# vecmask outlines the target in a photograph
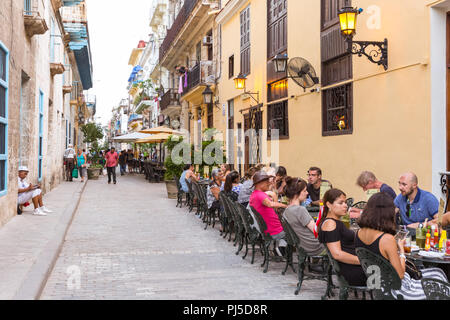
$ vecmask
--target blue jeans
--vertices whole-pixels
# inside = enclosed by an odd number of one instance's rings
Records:
[[[120,164],[120,172],[122,176],[126,171],[126,164]]]

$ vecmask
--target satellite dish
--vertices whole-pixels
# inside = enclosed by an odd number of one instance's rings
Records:
[[[295,57],[290,60],[288,66],[288,72],[290,77],[301,87],[306,91],[306,88],[310,88],[319,83],[319,79],[316,75],[316,73],[312,65],[306,60],[300,57]]]

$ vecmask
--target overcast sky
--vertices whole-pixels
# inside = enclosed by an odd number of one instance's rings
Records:
[[[103,125],[107,124],[111,117],[111,109],[117,106],[122,98],[127,98],[128,94],[126,89],[127,81],[133,68],[127,64],[133,48],[137,47],[139,40],[148,41],[148,36],[150,32],[149,21],[149,13],[152,0],[86,0],[90,41],[93,64],[93,88],[88,91],[88,95],[95,94],[97,98],[96,116]]]

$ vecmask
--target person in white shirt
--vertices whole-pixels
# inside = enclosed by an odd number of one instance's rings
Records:
[[[18,204],[21,205],[31,200],[33,203],[35,209],[33,212],[34,215],[47,215],[47,213],[51,213],[52,211],[45,207],[43,203],[42,192],[39,185],[33,185],[27,182],[26,179],[29,171],[26,166],[19,167],[18,180]]]
[[[76,153],[74,149],[72,144],[69,144],[67,149],[65,150],[64,155],[64,162],[66,166],[66,181],[73,181],[72,173],[75,165],[75,161]]]

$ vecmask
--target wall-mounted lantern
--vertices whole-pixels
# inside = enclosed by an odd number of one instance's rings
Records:
[[[350,6],[346,6],[338,11],[341,33],[345,38],[348,45],[347,49],[349,53],[356,54],[361,57],[363,55],[367,57],[371,62],[383,66],[386,71],[388,68],[388,40],[385,38],[383,42],[367,41],[353,41],[353,38],[356,33],[357,15],[361,13],[363,9],[354,8]]]

